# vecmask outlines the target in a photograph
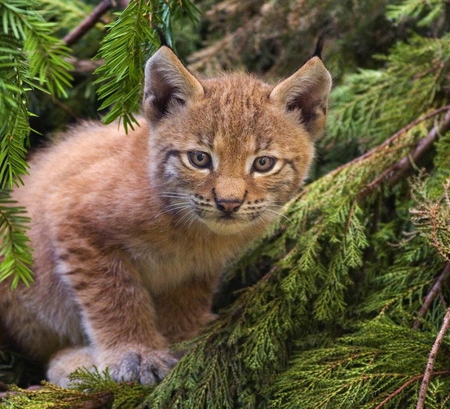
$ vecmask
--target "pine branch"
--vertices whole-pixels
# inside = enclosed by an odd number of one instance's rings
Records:
[[[447,331],[450,325],[450,308],[448,308],[444,317],[442,326],[437,336],[429,355],[424,375],[423,376],[422,383],[420,388],[418,401],[415,409],[422,409],[424,408],[427,391],[430,380],[433,375],[433,369],[436,358],[439,351],[440,346]]]
[[[78,26],[65,36],[62,40],[67,46],[71,46],[75,43],[93,27],[108,10],[115,6],[115,0],[102,0],[100,4],[96,7],[88,17],[81,22]]]
[[[427,295],[424,301],[423,305],[419,311],[418,316],[414,323],[413,328],[417,330],[420,326],[420,319],[424,317],[434,299],[441,290],[443,283],[450,273],[450,263],[448,263],[432,287],[430,291]]]

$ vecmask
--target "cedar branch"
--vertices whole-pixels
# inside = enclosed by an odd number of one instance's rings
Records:
[[[442,326],[430,351],[424,375],[423,376],[422,383],[419,392],[419,396],[417,404],[415,409],[423,409],[425,404],[425,400],[429,383],[431,378],[434,365],[440,346],[447,331],[450,325],[450,308],[448,308],[444,317]]]
[[[435,116],[445,111],[450,111],[450,105],[446,105],[430,112],[416,119],[395,133],[379,145],[360,156],[345,164],[340,166],[332,171],[331,174],[337,173],[341,170],[346,168],[365,159],[378,152],[383,148],[386,147],[386,148],[394,142],[397,138],[416,126],[422,122]]]
[[[406,388],[413,383],[419,380],[424,378],[424,374],[422,374],[413,377],[403,384],[393,392],[388,395],[381,403],[377,405],[374,409],[380,409],[387,403],[392,399],[399,394]],[[446,375],[450,374],[450,371],[437,371],[432,373],[429,376]]]
[[[420,325],[420,319],[424,317],[434,299],[440,291],[443,283],[450,273],[450,263],[447,263],[444,269],[438,278],[433,285],[430,291],[427,295],[422,306],[419,311],[417,319],[414,322],[413,329],[419,329]]]
[[[364,196],[382,184],[385,183],[391,186],[397,182],[412,168],[412,164],[419,160],[432,146],[440,134],[447,132],[450,128],[450,107],[446,105],[447,112],[442,123],[433,127],[426,137],[420,140],[413,151],[408,155],[404,157],[382,173],[382,174],[361,190],[358,194],[358,196]]]

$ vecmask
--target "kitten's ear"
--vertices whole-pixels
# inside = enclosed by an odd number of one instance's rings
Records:
[[[320,137],[323,132],[325,125],[329,95],[332,81],[330,74],[319,57],[315,56],[309,60],[297,71],[292,75],[277,85],[272,91],[269,98],[278,103],[282,104],[287,111],[294,111],[298,112],[299,121],[304,124],[312,139],[316,139]]]
[[[145,72],[145,81],[143,106],[146,117],[151,121],[156,123],[176,107],[181,105],[185,105],[189,100],[202,98],[204,94],[204,89],[200,83],[183,65],[170,48],[163,46],[147,61]]]

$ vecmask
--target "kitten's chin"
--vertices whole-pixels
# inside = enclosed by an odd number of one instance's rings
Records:
[[[253,223],[249,222],[244,222],[232,220],[223,221],[221,220],[202,220],[207,227],[217,235],[231,235],[238,234],[242,232],[251,228]]]
[[[204,224],[213,232],[218,235],[234,235],[250,231],[248,230],[259,231],[261,228],[264,229],[268,226],[262,224],[259,218],[251,220],[227,219],[222,219],[201,219]]]

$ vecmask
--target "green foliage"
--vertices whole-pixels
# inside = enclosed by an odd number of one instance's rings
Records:
[[[321,348],[300,353],[292,359],[290,368],[281,374],[272,388],[274,398],[269,407],[278,408],[295,408],[301,402],[301,408],[373,408],[377,407],[390,408],[403,408],[414,407],[408,396],[414,396],[420,383],[428,352],[434,340],[432,333],[421,333],[397,324],[385,317],[364,324],[354,335],[342,337],[333,348]],[[436,373],[444,379],[450,375],[446,362],[442,359],[435,368]],[[447,393],[440,391],[440,401],[448,397]]]
[[[106,61],[96,72],[100,77],[98,82],[102,84],[99,90],[100,98],[104,100],[100,109],[111,108],[104,118],[104,123],[110,123],[118,118],[123,121],[125,129],[137,122],[133,114],[139,110],[142,93],[142,86],[144,75],[143,67],[148,56],[155,51],[160,44],[160,39],[157,31],[159,27],[164,34],[170,46],[173,42],[171,28],[172,19],[180,18],[185,12],[194,23],[197,16],[197,8],[188,0],[181,2],[174,0],[169,2],[157,0],[150,1],[142,0],[132,1],[113,24],[109,25],[109,31],[103,41],[98,57]]]
[[[385,54],[396,39],[405,37],[405,32],[402,24],[397,25],[385,16],[386,6],[402,4],[401,0],[368,0],[355,2],[351,0],[336,1],[326,0],[319,2],[312,0],[241,1],[237,0],[202,0],[196,3],[205,14],[203,21],[202,40],[207,45],[191,56],[194,68],[209,75],[221,70],[231,70],[242,67],[250,71],[266,76],[270,79],[284,77],[291,74],[295,70],[309,57],[319,36],[324,35],[325,41],[325,54],[327,65],[331,70],[335,81],[339,81],[342,74],[348,71],[354,71],[355,67],[379,68],[381,64],[372,57],[377,53]]]
[[[24,145],[28,137],[30,130],[28,123],[27,95],[30,90],[37,89],[57,95],[65,95],[65,87],[69,85],[70,77],[68,70],[72,67],[63,59],[69,55],[68,49],[61,44],[59,40],[51,36],[52,24],[45,21],[33,7],[37,3],[33,1],[13,0],[0,2],[1,29],[0,34],[0,48],[2,52],[0,56],[0,102],[0,119],[1,157],[0,172],[2,188],[9,187],[20,182],[20,175],[26,172],[25,153]]]
[[[397,22],[400,22],[406,18],[411,19],[409,18],[417,19],[419,26],[429,27],[438,19],[440,18],[445,11],[446,0],[408,0],[396,5],[389,5],[387,9],[387,17]]]
[[[40,4],[39,6],[40,12],[45,20],[53,23],[52,29],[55,35],[59,32],[73,29],[92,11],[92,7],[81,0],[73,0],[69,2],[62,0],[40,0]]]
[[[386,62],[386,70],[362,70],[345,78],[344,84],[336,89],[332,96],[330,117],[328,123],[327,134],[323,144],[331,143],[348,144],[357,139],[360,149],[364,150],[377,145],[390,135],[437,105],[441,104],[441,95],[437,95],[438,91],[446,89],[449,84],[446,75],[450,52],[450,35],[437,39],[433,39],[414,36],[406,43],[398,43],[387,57],[377,57]]]
[[[30,132],[28,104],[28,93],[34,88],[54,95],[65,96],[65,86],[69,86],[71,77],[68,71],[72,66],[64,60],[69,54],[69,50],[56,38],[51,35],[53,25],[45,21],[34,8],[38,3],[34,1],[14,0],[1,0],[0,5],[1,24],[0,29],[0,176],[1,189],[9,188],[21,182],[20,176],[27,172],[25,157],[26,151],[25,146]],[[0,209],[1,237],[0,254],[3,258],[0,268],[0,281],[13,274],[13,286],[17,285],[19,278],[29,283],[32,277],[29,268],[31,261],[30,250],[25,233],[27,220],[23,215],[23,209],[10,208],[11,202],[3,190],[0,196]]]
[[[445,33],[443,19],[448,7],[447,2],[406,0],[391,5],[388,16],[401,26],[401,19],[418,20],[420,27],[409,22],[409,41],[398,41],[383,58],[379,56],[363,69],[344,75],[332,95],[328,132],[322,144],[318,178],[308,185],[288,207],[284,217],[266,237],[249,250],[226,274],[219,299],[220,316],[199,339],[182,346],[188,352],[166,379],[153,388],[112,383],[108,375],[81,371],[74,375],[77,387],[70,392],[47,385],[39,392],[22,391],[6,401],[12,407],[65,407],[114,395],[113,407],[184,408],[412,408],[416,406],[429,352],[441,327],[450,294],[447,271],[450,252],[449,208],[450,164],[450,132],[442,132],[431,150],[412,159],[411,153],[443,122],[448,121],[450,36]],[[120,115],[132,127],[132,113],[140,98],[138,90],[144,57],[157,37],[147,20],[152,3],[133,1],[111,26],[110,37],[106,37],[101,54],[108,61],[102,69],[104,104],[117,104],[108,120]],[[266,24],[269,29],[280,22],[279,10],[300,11],[290,2],[237,2],[230,0],[215,7],[210,15],[239,15],[243,21],[250,15],[254,17],[241,32],[247,33]],[[450,342],[445,336],[436,357],[425,402],[427,408],[445,408],[450,400]],[[326,14],[331,22],[344,26],[347,3],[327,2],[336,15]],[[368,2],[364,6],[352,2],[363,20],[377,6],[384,12],[386,3]],[[410,163],[412,169],[426,168],[410,181],[399,170]],[[241,37],[234,35],[220,43],[226,56]],[[306,5],[309,18],[321,19],[310,2],[295,2],[298,7]],[[265,50],[278,33],[272,36],[252,38]],[[343,33],[341,38],[352,38],[346,48],[353,46],[357,35]],[[358,23],[358,29],[374,27],[365,20]],[[208,46],[203,58],[212,65],[210,50]],[[159,12],[176,3],[158,4]],[[237,34],[240,19],[229,31]],[[422,31],[433,33],[433,38],[425,37]],[[119,47],[127,58],[119,59]],[[268,15],[261,14],[263,5]],[[247,53],[248,64],[253,56]]]
[[[29,240],[26,235],[27,223],[29,222],[29,218],[25,216],[26,212],[24,208],[14,207],[15,202],[10,199],[7,191],[0,191],[0,256],[2,259],[0,266],[0,282],[12,276],[12,287],[14,288],[18,285],[19,279],[28,285],[33,279],[30,267],[32,263],[31,254],[31,249],[29,246]]]

